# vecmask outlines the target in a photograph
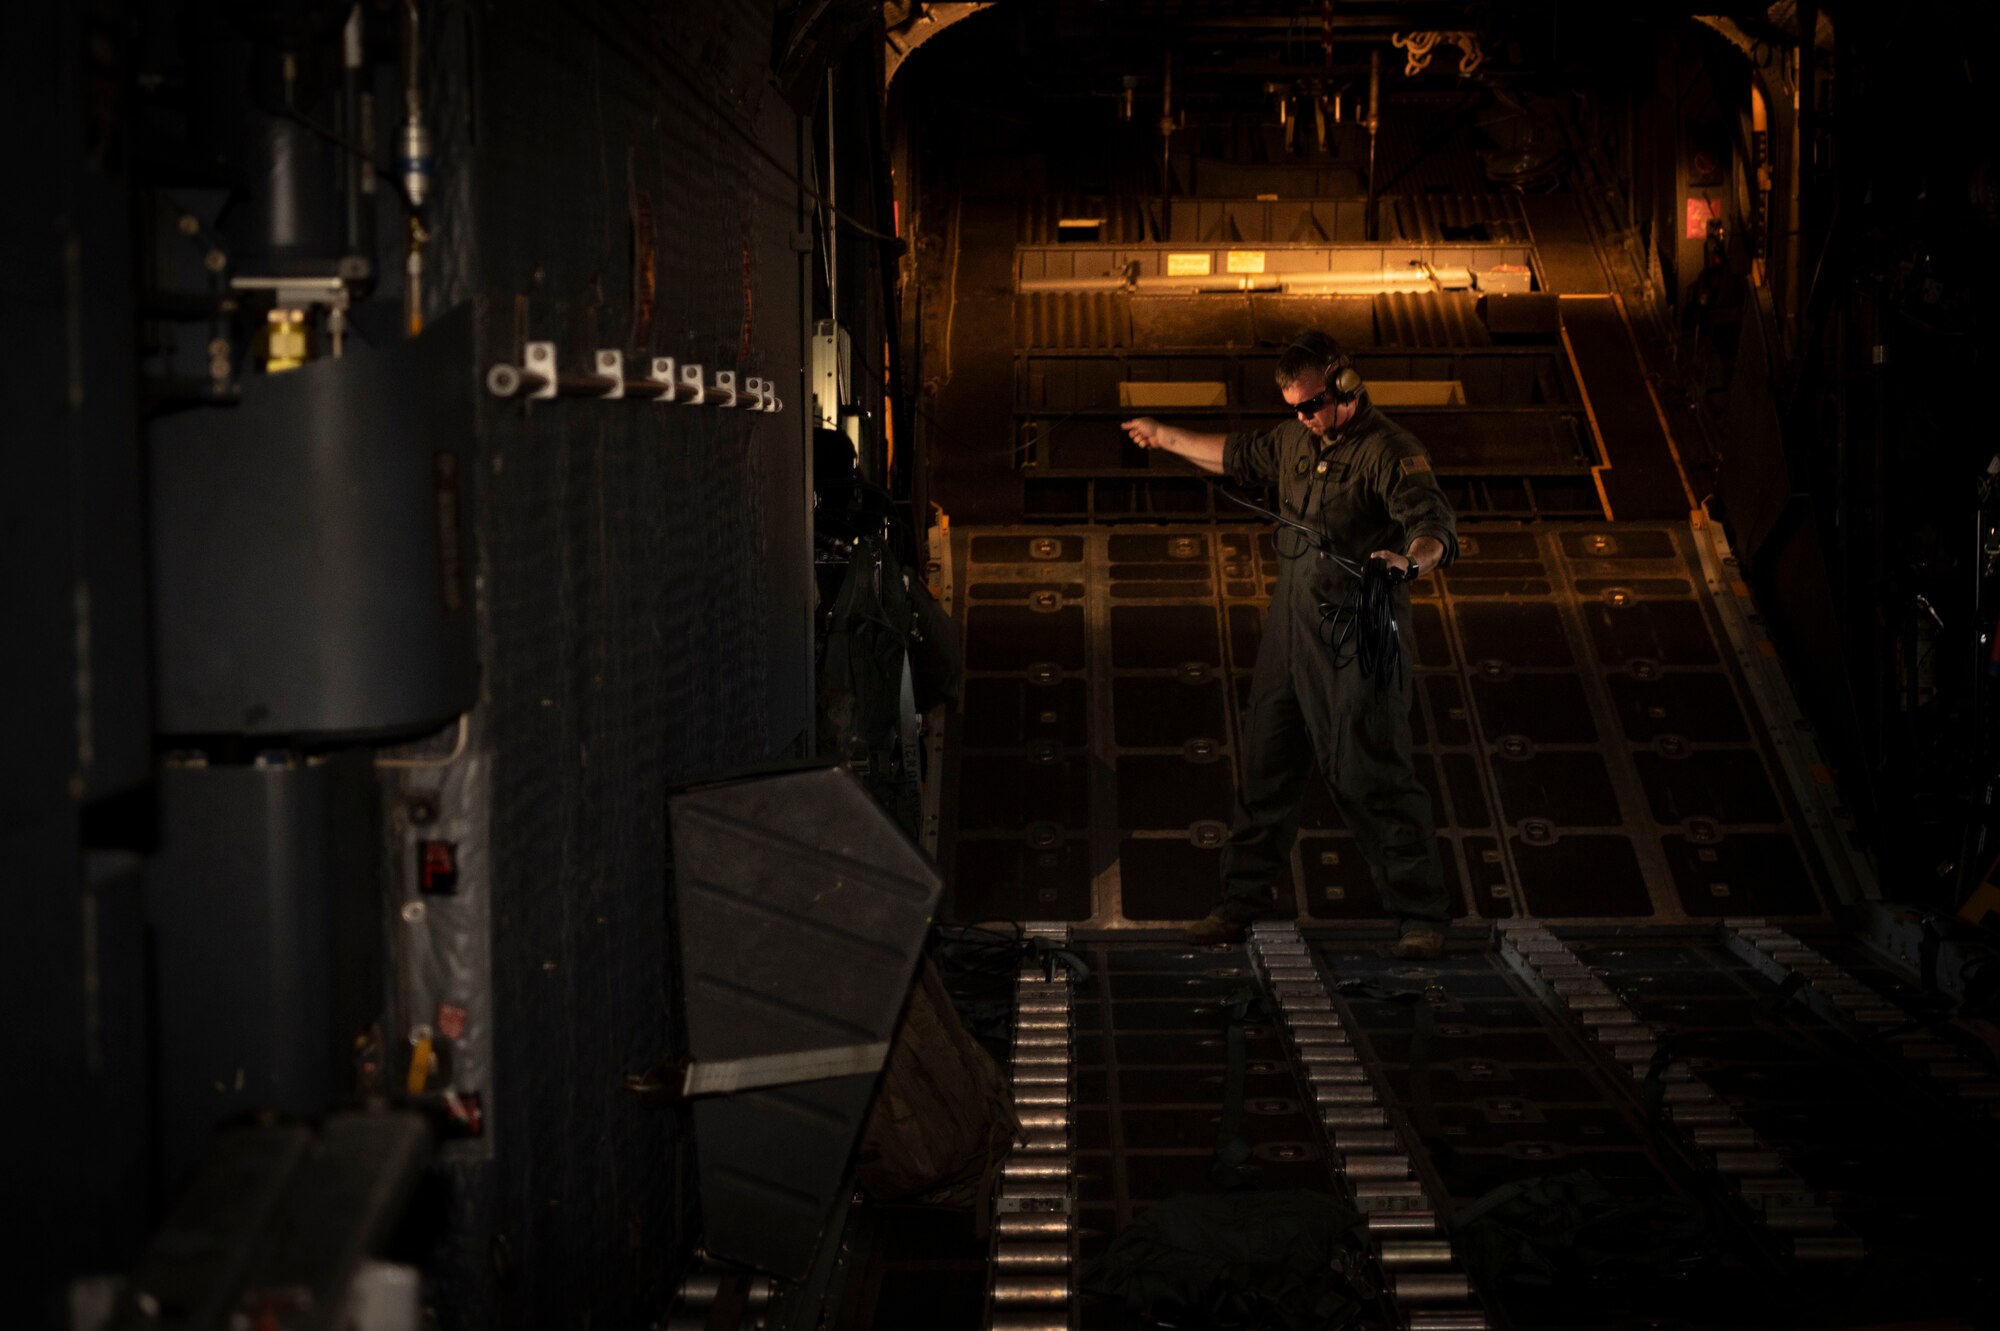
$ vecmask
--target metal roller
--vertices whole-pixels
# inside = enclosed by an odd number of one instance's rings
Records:
[[[1859,1237],[1843,1235],[1839,1236],[1797,1236],[1792,1241],[1792,1257],[1799,1261],[1859,1261],[1867,1256],[1865,1244]]]
[[[1730,1124],[1737,1122],[1737,1114],[1733,1108],[1720,1102],[1691,1102],[1666,1105],[1666,1112],[1669,1119],[1680,1126]]]
[[[1011,1157],[1002,1164],[1001,1177],[1004,1183],[1049,1183],[1066,1182],[1074,1173],[1073,1162],[1067,1159],[1048,1159]]]
[[[1387,1130],[1363,1129],[1334,1132],[1334,1143],[1337,1150],[1344,1153],[1390,1152],[1397,1150],[1400,1144],[1396,1134]]]
[[[1488,1331],[1489,1324],[1483,1313],[1473,1312],[1457,1313],[1417,1312],[1409,1315],[1405,1323],[1406,1331]]]
[[[1070,1046],[1069,1028],[1065,1025],[1052,1030],[1038,1029],[1017,1029],[1013,1036],[1012,1045],[1015,1050],[1067,1050]]]
[[[1020,1155],[1043,1157],[1058,1154],[1067,1154],[1070,1149],[1070,1141],[1066,1131],[1038,1131],[1029,1133],[1013,1148]]]
[[[1378,1101],[1372,1085],[1365,1083],[1353,1084],[1333,1084],[1314,1088],[1315,1101],[1323,1108],[1328,1106],[1372,1105]]]
[[[1735,1126],[1705,1126],[1694,1129],[1691,1135],[1695,1145],[1713,1150],[1748,1150],[1757,1148],[1759,1143],[1754,1131],[1747,1127]]]
[[[1001,1241],[1016,1242],[1066,1242],[1075,1229],[1072,1217],[1062,1212],[1014,1212],[997,1215],[994,1220],[994,1233]]]
[[[1357,1063],[1349,1066],[1320,1065],[1308,1074],[1308,1080],[1314,1087],[1316,1092],[1323,1087],[1349,1086],[1369,1083],[1370,1079],[1366,1070]]]
[[[1017,1117],[1023,1129],[1032,1132],[1066,1132],[1072,1124],[1067,1109],[1037,1108],[1023,1111],[1017,1104]]]
[[[1071,1200],[1067,1186],[1053,1186],[1040,1180],[1010,1181],[1003,1176],[998,1186],[998,1197],[1001,1202],[1040,1213],[1067,1212]]]
[[[1408,1177],[1410,1169],[1408,1156],[1400,1153],[1383,1154],[1360,1154],[1344,1157],[1341,1163],[1341,1171],[1351,1179],[1388,1180],[1402,1179]]]
[[[1386,1126],[1388,1121],[1386,1111],[1378,1106],[1352,1105],[1322,1108],[1321,1122],[1330,1129],[1359,1128],[1369,1128]]]
[[[1337,1028],[1343,1024],[1336,1013],[1329,1011],[1323,1012],[1301,1012],[1296,1015],[1286,1014],[1286,1022],[1293,1030],[1315,1030]]]
[[[1017,1013],[1014,1025],[1015,1036],[1025,1033],[1067,1033],[1071,1024],[1068,1013]]]
[[[1314,1057],[1315,1051],[1325,1050],[1329,1056],[1337,1056],[1351,1049],[1349,1035],[1342,1029],[1318,1029],[1299,1036],[1294,1043],[1301,1057],[1306,1058]]]
[[[1774,1206],[1765,1207],[1762,1216],[1764,1225],[1771,1230],[1784,1233],[1819,1232],[1837,1228],[1838,1220],[1832,1209],[1822,1206]]]
[[[1047,1275],[1002,1274],[995,1277],[992,1284],[992,1295],[995,1305],[1052,1304],[1068,1304],[1072,1295],[1072,1285],[1066,1277]]]
[[[1827,984],[1813,986],[1818,991],[1824,993],[1838,1006],[1847,1009],[1878,1006],[1881,1000],[1877,994],[1857,984],[1837,986]]]
[[[1071,1263],[1071,1252],[1068,1243],[1031,1242],[1027,1243],[1004,1241],[995,1247],[994,1260],[999,1269],[1006,1271],[1024,1271],[1047,1272],[1067,1269]]]
[[[1074,997],[1067,984],[1053,989],[1027,989],[1023,991],[1018,986],[1014,992],[1014,1011],[1070,1011]]]
[[[1744,1151],[1720,1151],[1715,1154],[1714,1165],[1718,1172],[1725,1175],[1745,1175],[1768,1176],[1782,1173],[1786,1167],[1783,1158],[1776,1151],[1762,1150]]]
[[[1343,1068],[1358,1065],[1358,1053],[1351,1045],[1333,1044],[1315,1044],[1298,1050],[1299,1058],[1309,1072],[1316,1067],[1326,1067]]]
[[[1061,1085],[1051,1086],[1023,1085],[1017,1078],[1012,1094],[1012,1102],[1017,1111],[1026,1110],[1032,1111],[1067,1106],[1071,1098],[1065,1086]]]
[[[1433,1233],[1438,1229],[1438,1218],[1435,1212],[1424,1210],[1403,1210],[1399,1211],[1379,1211],[1368,1215],[1366,1223],[1370,1235]]]
[[[1451,1264],[1453,1257],[1451,1246],[1448,1240],[1421,1240],[1398,1239],[1382,1241],[1377,1254],[1381,1265],[1386,1268],[1400,1268],[1446,1266]]]
[[[1017,1069],[1066,1069],[1070,1062],[1070,1053],[1066,1046],[1059,1048],[1032,1048],[1016,1050],[1012,1062]]]
[[[711,1306],[719,1299],[726,1276],[721,1273],[699,1272],[687,1276],[680,1288],[678,1299],[690,1309],[701,1310]],[[768,1306],[775,1286],[769,1278],[749,1278],[745,1288],[745,1308],[760,1309]]]
[[[1781,1175],[1777,1176],[1739,1176],[1733,1180],[1738,1193],[1749,1206],[1767,1209],[1771,1207],[1794,1208],[1817,1205],[1820,1197],[1798,1176]]]
[[[1569,1009],[1580,1014],[1625,1010],[1622,1001],[1611,993],[1586,993],[1563,996],[1563,1001]]]
[[[1471,1295],[1470,1279],[1463,1274],[1425,1273],[1398,1273],[1391,1274],[1388,1281],[1393,1297],[1399,1302],[1421,1303],[1428,1302],[1455,1302],[1467,1300]]]

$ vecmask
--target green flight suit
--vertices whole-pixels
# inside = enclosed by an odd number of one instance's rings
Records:
[[[1281,554],[1304,550],[1282,566],[1260,645],[1244,728],[1244,774],[1223,862],[1224,898],[1218,914],[1244,921],[1275,908],[1275,885],[1286,876],[1306,782],[1315,756],[1348,829],[1358,841],[1386,910],[1404,930],[1419,924],[1441,925],[1449,915],[1429,797],[1414,776],[1409,719],[1413,652],[1408,587],[1395,588],[1396,618],[1402,643],[1399,672],[1393,682],[1376,683],[1353,664],[1338,669],[1321,633],[1321,603],[1340,603],[1353,578],[1307,545],[1302,535],[1282,528],[1275,534]],[[1363,400],[1359,414],[1325,445],[1295,419],[1265,431],[1231,433],[1224,448],[1224,474],[1238,486],[1274,486],[1281,513],[1329,535],[1335,549],[1358,564],[1373,550],[1404,552],[1419,535],[1440,540],[1448,563],[1457,553],[1456,523],[1422,444]]]

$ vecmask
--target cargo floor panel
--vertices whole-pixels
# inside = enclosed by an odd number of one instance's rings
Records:
[[[1753,913],[1801,922],[1827,918],[1826,852],[1810,841],[1798,791],[1770,734],[1792,732],[1789,719],[1766,719],[1710,595],[1693,531],[1664,522],[1539,526],[1467,523],[1459,562],[1420,587],[1403,637],[1414,664],[1411,717],[1417,776],[1430,793],[1453,913],[1470,918],[1679,924]],[[1243,715],[1270,588],[1283,558],[1269,532],[1243,525],[1162,523],[1158,526],[954,528],[953,579],[982,593],[959,602],[968,676],[964,696],[947,718],[939,859],[953,872],[945,919],[1065,919],[1090,928],[1153,927],[1201,916],[1218,900],[1220,862],[1241,769]],[[1323,781],[1309,777],[1289,876],[1279,884],[1279,909],[1306,922],[1387,923],[1368,868]]]

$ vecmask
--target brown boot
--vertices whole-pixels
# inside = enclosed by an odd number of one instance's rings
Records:
[[[1182,941],[1197,946],[1217,946],[1237,943],[1243,939],[1248,927],[1242,922],[1212,914],[1181,930]]]
[[[1394,953],[1400,958],[1414,960],[1428,960],[1440,958],[1444,949],[1444,935],[1441,929],[1431,925],[1418,924],[1412,927],[1402,934],[1395,946]]]

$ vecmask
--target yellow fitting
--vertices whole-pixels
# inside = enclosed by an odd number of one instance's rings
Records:
[[[432,1037],[424,1037],[414,1043],[407,1076],[406,1088],[409,1094],[415,1095],[423,1093],[435,1065],[435,1055]]]
[[[303,310],[294,308],[274,308],[268,313],[263,342],[265,369],[270,372],[280,372],[295,369],[313,358],[312,333]]]

